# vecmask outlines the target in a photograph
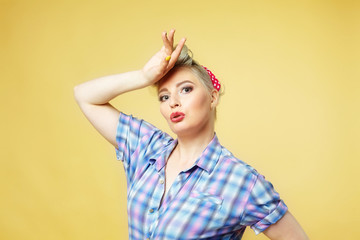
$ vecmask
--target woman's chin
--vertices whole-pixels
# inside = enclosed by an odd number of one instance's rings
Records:
[[[190,133],[191,133],[191,129],[187,128],[184,126],[180,126],[180,124],[176,124],[174,127],[174,125],[170,125],[170,130],[171,128],[172,132],[178,136],[182,136],[187,135]]]
[[[170,128],[175,135],[177,135],[178,139],[180,137],[189,137],[194,136],[194,137],[200,134],[200,130],[199,132],[200,127],[191,127],[193,128],[188,127],[184,127],[176,126],[177,127],[172,126]]]

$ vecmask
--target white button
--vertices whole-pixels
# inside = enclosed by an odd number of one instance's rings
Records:
[[[164,179],[160,179],[160,184],[164,184]]]

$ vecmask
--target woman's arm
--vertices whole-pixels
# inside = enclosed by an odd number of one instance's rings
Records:
[[[274,240],[307,240],[309,239],[304,231],[300,225],[289,211],[287,211],[283,217],[277,222],[269,227],[265,230],[263,232],[269,239]]]
[[[74,87],[74,96],[83,113],[99,133],[107,140],[116,147],[116,130],[118,122],[119,111],[110,104],[109,103],[110,100],[123,93],[146,87],[153,84],[162,78],[174,65],[186,40],[185,37],[181,40],[175,50],[173,50],[173,43],[175,30],[171,29],[168,36],[166,32],[161,33],[164,45],[146,64],[142,70],[135,71],[98,78],[81,84]],[[171,56],[170,60],[166,60],[166,56]]]
[[[119,115],[119,111],[110,104],[109,101],[122,93],[140,88],[145,85],[145,81],[140,70],[126,73],[102,77],[94,80],[83,83],[74,87],[74,96],[81,110],[90,122],[101,135],[113,145],[116,147],[116,131]]]

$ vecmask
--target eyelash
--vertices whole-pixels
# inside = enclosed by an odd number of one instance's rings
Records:
[[[187,87],[183,87],[182,90],[183,92],[185,89],[189,89],[191,91],[185,92],[188,93],[190,92],[194,89],[192,87],[188,86]]]
[[[190,93],[193,89],[193,87],[189,86],[185,86],[187,87],[183,87],[181,90],[181,93],[183,93],[185,91],[185,92],[186,93]],[[163,102],[169,99],[169,96],[167,95],[163,95],[159,97],[159,101],[162,102]],[[166,97],[168,99],[163,99]],[[186,92],[185,89],[186,90],[187,90]]]
[[[159,99],[160,102],[164,102],[164,100],[165,102],[164,97],[168,97],[168,95],[162,95],[164,96],[160,96]],[[166,98],[166,100],[167,100],[167,99]]]

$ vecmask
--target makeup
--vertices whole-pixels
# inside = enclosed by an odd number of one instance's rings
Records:
[[[181,112],[175,112],[170,115],[170,120],[173,122],[178,122],[182,121],[185,117],[185,114]]]

